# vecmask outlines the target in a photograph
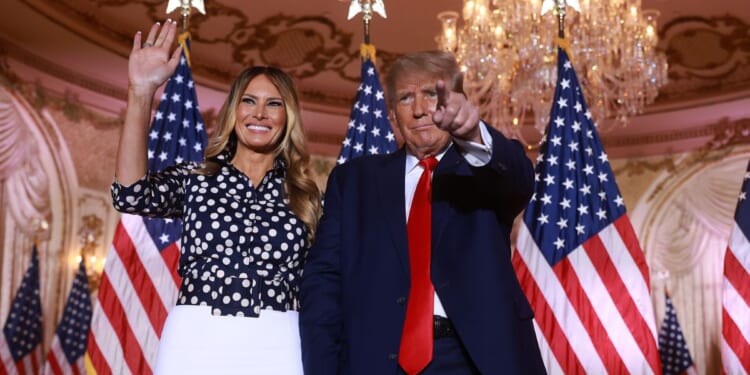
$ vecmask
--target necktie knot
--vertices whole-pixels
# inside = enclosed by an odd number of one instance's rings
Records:
[[[431,171],[435,168],[438,163],[438,161],[435,157],[431,156],[421,160],[419,162],[420,165],[427,170]]]

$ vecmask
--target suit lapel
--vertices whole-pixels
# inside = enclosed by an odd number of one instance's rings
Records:
[[[383,159],[383,161],[379,166],[379,170],[375,173],[379,196],[379,209],[382,217],[385,221],[391,233],[391,238],[404,272],[409,274],[408,247],[405,210],[405,198],[404,193],[405,187],[405,151],[403,148]]]

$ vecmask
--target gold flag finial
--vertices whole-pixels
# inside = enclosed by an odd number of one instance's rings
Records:
[[[382,18],[387,18],[383,0],[351,0],[348,16],[348,20],[350,20],[359,13],[363,13],[364,20],[369,21],[372,17],[372,12],[378,13]]]
[[[363,13],[364,29],[364,43],[369,45],[369,24],[372,18],[372,12],[378,13],[382,18],[387,18],[383,0],[351,0],[348,15],[348,20],[350,20],[359,13]]]
[[[168,14],[170,13],[179,7],[181,9],[181,13],[183,21],[182,30],[183,32],[187,32],[188,17],[190,13],[191,6],[197,9],[200,13],[204,15],[206,14],[204,0],[169,0],[168,3],[166,13]]]
[[[581,12],[581,8],[579,0],[544,0],[542,4],[541,13],[543,15],[552,9],[555,9],[556,14],[558,18],[558,38],[565,39],[564,29],[565,23],[564,23],[566,12],[566,6],[569,6],[575,10],[580,13]],[[563,46],[567,51],[570,58],[573,58],[568,48]]]
[[[581,13],[581,9],[580,5],[579,0],[544,0],[542,4],[541,14],[543,15],[549,11],[555,8],[559,9],[563,8],[567,5]]]

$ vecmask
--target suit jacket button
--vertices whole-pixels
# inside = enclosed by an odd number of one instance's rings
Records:
[[[392,360],[396,360],[398,357],[398,355],[394,353],[390,353],[392,354],[389,354],[389,359]]]
[[[396,303],[400,305],[401,305],[405,304],[406,300],[406,298],[404,297],[400,297],[396,299]]]

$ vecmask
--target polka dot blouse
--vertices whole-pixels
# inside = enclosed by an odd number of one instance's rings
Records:
[[[116,181],[112,184],[113,205],[118,211],[153,217],[170,217],[183,219],[180,273],[183,279],[177,303],[183,305],[206,305],[212,307],[212,314],[257,317],[262,309],[281,311],[299,310],[298,294],[301,265],[307,245],[307,227],[290,209],[284,195],[285,161],[277,159],[272,170],[267,173],[256,190],[247,176],[228,163],[224,163],[214,176],[205,176],[190,171],[200,165],[180,164],[157,174],[149,174],[127,188]]]

